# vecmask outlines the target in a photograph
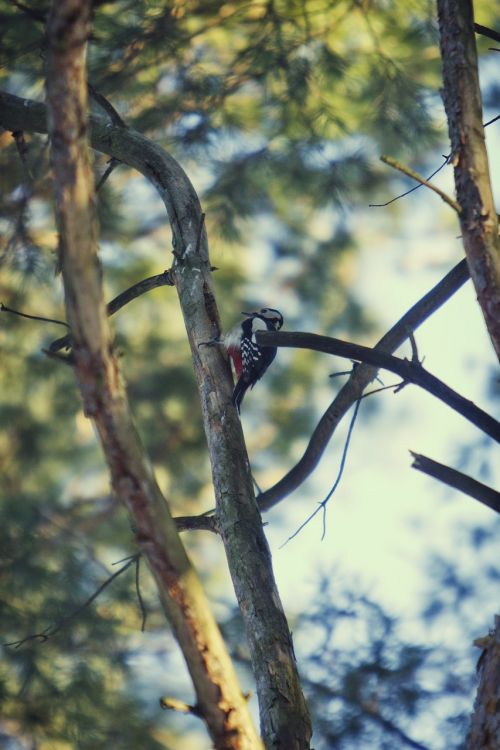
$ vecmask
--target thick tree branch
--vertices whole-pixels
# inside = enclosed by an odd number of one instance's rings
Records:
[[[300,486],[314,470],[341,420],[352,406],[361,396],[365,388],[377,376],[377,368],[366,364],[360,364],[353,372],[324,414],[315,429],[305,452],[297,464],[278,482],[257,497],[262,510],[268,510]],[[414,331],[430,316],[444,304],[470,277],[465,259],[456,266],[432,289],[409,310],[382,338],[376,346],[377,350],[389,353],[394,351],[407,340],[409,331]]]
[[[482,106],[478,72],[472,0],[438,0],[438,11],[444,87],[442,93],[447,116],[452,151],[457,199],[461,207],[460,224],[464,247],[471,275],[492,343],[500,360],[500,241],[498,235],[498,222],[492,193],[482,119]]]
[[[197,704],[217,748],[255,748],[260,744],[254,729],[231,662],[197,576],[187,557],[166,504],[147,461],[131,416],[113,347],[102,291],[101,271],[97,253],[97,235],[92,178],[87,140],[87,91],[85,77],[85,46],[88,34],[89,3],[78,0],[58,0],[53,6],[48,24],[47,93],[58,223],[60,234],[62,270],[68,322],[71,326],[74,362],[86,413],[95,423],[110,470],[114,491],[130,512],[136,532],[136,541],[148,562],[157,583],[162,603],[187,663],[197,695]]]
[[[492,488],[449,466],[440,463],[421,454],[410,451],[413,458],[412,467],[477,500],[498,513],[500,513],[500,494]]]
[[[308,749],[311,732],[310,720],[300,684],[291,637],[273,576],[271,558],[255,498],[240,422],[231,403],[232,386],[229,365],[219,348],[198,347],[199,342],[211,339],[219,333],[219,321],[211,278],[211,268],[208,258],[207,240],[198,199],[190,182],[178,163],[162,149],[135,131],[114,126],[100,116],[92,116],[90,138],[92,147],[137,169],[155,185],[166,206],[171,223],[176,263],[172,269],[186,322],[202,403],[203,418],[209,446],[216,497],[218,527],[225,546],[230,570],[249,641],[259,700],[262,731],[266,745],[296,750]],[[0,125],[7,129],[46,132],[46,111],[43,105],[2,93],[0,97]]]
[[[256,333],[256,338],[259,345],[298,348],[303,348],[356,360],[388,370],[398,375],[406,382],[418,385],[456,411],[496,441],[500,442],[500,423],[473,403],[466,399],[429,372],[417,361],[398,358],[379,350],[333,338],[310,333],[281,331],[277,332],[261,331]]]

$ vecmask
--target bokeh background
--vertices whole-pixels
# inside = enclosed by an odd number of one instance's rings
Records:
[[[414,185],[378,161],[386,153],[429,175],[449,152],[446,120],[440,98],[440,64],[435,6],[430,2],[295,0],[221,3],[116,0],[96,3],[89,52],[89,80],[131,126],[159,143],[179,160],[197,189],[205,212],[218,303],[225,328],[234,324],[248,307],[275,306],[284,313],[286,329],[311,331],[371,345],[463,256],[456,215],[425,187],[385,207],[374,208]],[[342,480],[326,509],[324,539],[321,514],[290,539],[335,482],[350,420],[337,431],[312,478],[265,516],[278,583],[294,634],[298,660],[313,716],[316,750],[368,748],[462,748],[472,707],[478,651],[471,640],[486,633],[498,608],[498,523],[493,512],[411,470],[409,449],[424,453],[498,487],[498,460],[492,441],[429,395],[413,386],[364,399],[353,433]],[[42,352],[63,329],[1,312],[0,323],[0,597],[2,642],[9,643],[61,624],[52,638],[3,647],[0,666],[0,740],[7,749],[65,750],[94,748],[203,750],[209,741],[196,720],[160,711],[158,698],[166,694],[192,703],[192,689],[144,564],[140,570],[140,588],[148,616],[142,633],[133,566],[112,582],[90,606],[69,617],[136,550],[126,514],[110,494],[108,477],[92,425],[84,418],[72,371]],[[134,415],[161,485],[176,515],[196,514],[214,506],[209,467],[188,346],[175,292],[167,286],[135,300],[112,319]],[[57,243],[46,138],[26,134],[27,152],[23,161],[9,132],[0,134],[0,301],[16,310],[62,320],[64,312],[60,278],[55,274]],[[282,350],[265,379],[245,399],[242,419],[254,476],[262,490],[272,485],[300,458],[313,428],[345,378],[328,376],[350,364],[315,352]],[[152,187],[133,170],[119,165],[99,191],[100,243],[107,299],[171,264],[171,235],[164,207]],[[427,369],[498,417],[498,369],[470,283],[418,330],[417,341]],[[43,100],[45,2],[0,2],[0,86],[15,95]],[[187,532],[182,536],[200,572],[239,669],[244,691],[254,690],[248,657],[220,541],[206,532]],[[490,40],[477,37],[486,121],[499,114],[499,57]],[[486,129],[492,179],[498,193],[499,122]],[[477,22],[499,29],[499,4],[475,2]],[[453,195],[452,167],[443,167],[435,182]],[[107,168],[104,156],[95,154],[96,178]],[[397,380],[382,372],[384,385]]]

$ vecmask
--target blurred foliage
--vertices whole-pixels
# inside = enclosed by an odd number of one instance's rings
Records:
[[[210,0],[101,0],[94,3],[93,31],[89,46],[89,80],[131,126],[160,143],[181,162],[198,190],[205,212],[223,324],[232,325],[239,310],[280,300],[289,327],[366,333],[372,318],[351,291],[356,272],[353,212],[385,187],[390,176],[377,162],[380,151],[426,161],[445,132],[438,97],[440,68],[433,3],[422,0],[277,0],[221,3]],[[2,502],[0,506],[2,641],[11,642],[41,631],[67,616],[113,573],[112,564],[134,552],[127,518],[109,495],[107,474],[91,427],[84,418],[71,370],[41,352],[63,329],[2,313],[0,391]],[[19,648],[5,648],[0,680],[3,722],[0,737],[34,738],[37,749],[190,747],[185,726],[150,709],[158,695],[171,689],[191,703],[190,686],[171,665],[170,647],[149,576],[143,571],[140,582],[149,614],[146,634],[140,636],[141,615],[136,600],[133,569],[126,571],[88,608],[45,643],[30,640]],[[209,468],[183,322],[172,290],[164,287],[138,299],[115,316],[116,339],[136,419],[160,483],[176,513],[183,515],[213,506]],[[58,319],[65,318],[60,281],[54,274],[57,244],[46,138],[26,134],[22,160],[10,133],[0,133],[0,300],[10,308]],[[170,265],[170,233],[161,201],[140,176],[120,165],[97,194],[106,299]],[[271,372],[247,414],[250,452],[259,471],[293,456],[317,418],[308,393],[328,386],[328,369],[313,367],[310,352],[288,352],[279,358],[287,365]],[[43,99],[44,28],[48,2],[0,0],[0,87],[19,96]],[[317,719],[317,736],[354,737],[361,707],[357,701],[332,725],[329,704]],[[358,680],[382,667],[383,652],[376,652],[369,667],[345,661],[345,676],[336,678],[335,689],[357,697]],[[135,691],[134,659],[147,659],[148,653],[157,666],[145,704]],[[393,687],[385,695],[393,701],[401,672],[416,664],[415,652],[394,648]],[[317,687],[308,682],[310,693],[322,707],[321,686],[329,653],[311,654]],[[400,716],[411,715],[422,696],[400,695],[394,706]],[[220,560],[205,544],[202,572],[206,578],[217,575],[206,560]],[[480,2],[480,23],[494,25],[493,4]],[[391,635],[392,624],[379,609],[367,609],[383,624],[382,641]],[[392,746],[379,722],[377,747]],[[96,178],[106,170],[106,158],[95,155]],[[187,539],[195,560],[200,556],[197,540]],[[161,649],[155,646],[155,633],[163,633]],[[312,617],[306,628],[321,626]]]

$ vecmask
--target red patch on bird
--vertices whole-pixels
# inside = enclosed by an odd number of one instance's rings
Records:
[[[232,360],[237,378],[241,377],[243,367],[242,366],[242,358],[239,349],[229,348],[228,352]]]

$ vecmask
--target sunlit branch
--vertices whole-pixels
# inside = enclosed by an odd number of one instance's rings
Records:
[[[389,156],[381,156],[380,160],[390,166],[417,181],[421,185],[427,187],[441,197],[441,199],[451,207],[459,214],[461,210],[459,204],[438,187],[429,182],[429,180],[425,178],[407,166]],[[377,207],[378,204],[370,204],[370,207]],[[438,169],[434,174],[437,173]]]
[[[444,162],[437,168],[426,178],[424,182],[421,182],[413,187],[383,203],[375,204],[369,204],[369,207],[385,207],[403,198],[424,186],[430,180],[444,168],[448,164],[449,155],[443,155]]]

